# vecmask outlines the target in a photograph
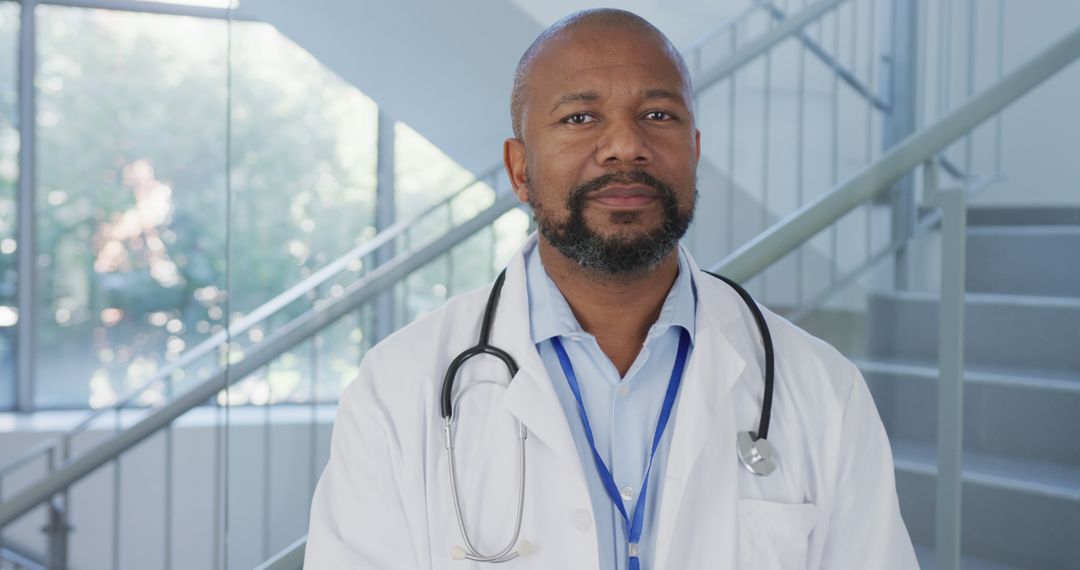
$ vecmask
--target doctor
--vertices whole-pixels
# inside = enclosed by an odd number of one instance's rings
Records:
[[[472,358],[453,377],[453,465],[446,446],[441,397],[444,376],[454,357],[477,343],[490,287],[459,296],[369,350],[358,377],[343,393],[333,433],[330,458],[314,495],[305,567],[309,569],[788,569],[910,569],[918,566],[898,508],[890,447],[869,392],[857,369],[833,349],[765,310],[776,354],[770,441],[776,452],[776,468],[766,476],[754,473],[737,459],[737,434],[756,427],[762,411],[765,360],[762,337],[748,306],[729,285],[702,272],[679,242],[693,216],[700,144],[686,64],[665,36],[645,20],[628,12],[604,9],[574,13],[547,29],[523,55],[515,77],[511,106],[514,134],[504,145],[505,167],[519,198],[532,206],[539,230],[507,266],[490,331],[490,343],[506,351],[519,368],[512,377],[503,361],[484,355]],[[505,549],[501,564],[468,559],[497,555]]]

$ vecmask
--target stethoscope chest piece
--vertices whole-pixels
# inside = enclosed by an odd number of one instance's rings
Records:
[[[768,476],[774,471],[777,465],[775,448],[764,438],[756,438],[756,433],[749,431],[743,431],[738,434],[737,441],[737,451],[741,464],[752,473],[759,476]]]

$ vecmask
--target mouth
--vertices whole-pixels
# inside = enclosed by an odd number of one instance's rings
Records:
[[[589,201],[613,208],[640,208],[658,202],[660,198],[660,193],[651,187],[643,185],[623,185],[613,184],[593,193],[588,197]]]

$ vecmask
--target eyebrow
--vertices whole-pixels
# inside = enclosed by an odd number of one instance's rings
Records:
[[[578,102],[594,102],[601,99],[601,95],[595,91],[585,91],[581,92],[569,93],[560,97],[550,111],[553,112],[563,105]],[[652,88],[644,91],[642,95],[645,100],[655,100],[659,99],[668,100],[680,104],[685,105],[686,103],[682,95],[677,92],[671,90],[660,88]]]
[[[648,100],[663,99],[669,100],[681,104],[685,104],[685,101],[682,95],[674,91],[660,88],[652,88],[654,89],[649,89],[644,92],[644,99]]]
[[[598,92],[594,91],[584,91],[586,92],[569,93],[560,97],[552,108],[551,112],[553,112],[561,106],[569,103],[580,102],[595,102],[601,98]]]

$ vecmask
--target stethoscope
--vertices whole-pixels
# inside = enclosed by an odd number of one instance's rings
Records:
[[[532,550],[532,545],[526,541],[518,543],[523,517],[525,485],[525,442],[528,430],[518,419],[519,459],[518,483],[519,487],[515,525],[511,538],[503,549],[492,555],[481,554],[470,540],[461,509],[456,476],[453,430],[455,405],[462,394],[453,397],[453,383],[460,369],[469,358],[484,354],[494,356],[504,363],[512,379],[518,373],[518,366],[512,356],[505,351],[490,344],[490,333],[506,272],[504,269],[494,282],[485,306],[478,343],[455,357],[447,369],[442,387],[441,404],[444,427],[445,445],[448,452],[448,468],[453,505],[464,546],[455,547],[452,558],[495,563],[507,562]],[[771,412],[774,378],[774,354],[771,335],[763,314],[749,293],[734,281],[710,272],[704,272],[725,282],[737,292],[752,313],[764,347],[764,391],[761,414],[757,431],[743,431],[738,434],[736,444],[737,455],[741,464],[754,475],[769,476],[777,467],[777,456],[774,448],[767,440]],[[496,383],[491,381],[482,381],[475,384],[488,383]]]

